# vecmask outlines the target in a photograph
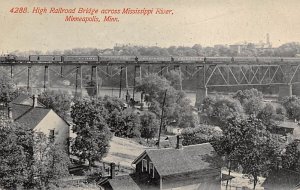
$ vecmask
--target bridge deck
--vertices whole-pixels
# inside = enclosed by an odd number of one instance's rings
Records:
[[[276,60],[250,61],[205,61],[207,62],[201,61],[137,61],[139,62],[133,61],[111,61],[89,62],[36,62],[24,61],[4,62],[0,62],[0,66],[44,66],[48,65],[57,66],[64,66],[68,65],[77,66],[75,65],[82,66],[86,65],[95,66],[103,66],[120,65],[124,66],[145,65],[179,65],[177,66],[184,65],[195,65],[199,66],[208,65],[228,65],[232,66],[237,65],[237,66],[242,65],[250,65],[254,66],[255,65],[259,66],[282,65],[287,65],[285,64],[294,65],[299,65],[300,63],[300,58],[294,58],[291,60],[284,60],[280,61]]]

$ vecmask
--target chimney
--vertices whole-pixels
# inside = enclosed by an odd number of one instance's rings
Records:
[[[110,166],[110,171],[111,177],[110,175],[111,179],[113,179],[115,178],[115,163],[111,163]]]
[[[180,136],[178,134],[177,136],[176,149],[182,149],[182,140]]]
[[[33,95],[33,102],[32,107],[37,107],[38,104],[37,101],[38,103],[37,99],[37,95]]]
[[[12,108],[10,107],[8,107],[8,118],[12,120],[13,118],[12,112]]]

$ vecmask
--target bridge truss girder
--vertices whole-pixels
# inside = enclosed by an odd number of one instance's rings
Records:
[[[217,65],[203,66],[202,70],[205,69],[204,75],[204,79],[200,80],[204,87],[241,86],[271,85],[278,85],[295,84],[300,83],[299,70],[299,64],[295,65],[285,64],[287,65],[282,64],[278,65],[274,64],[266,65],[231,65]]]

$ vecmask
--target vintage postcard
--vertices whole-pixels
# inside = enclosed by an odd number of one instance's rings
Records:
[[[172,189],[181,190],[283,190],[300,189],[300,26],[299,15],[300,1],[293,0],[111,0],[0,0],[0,189],[125,190]]]

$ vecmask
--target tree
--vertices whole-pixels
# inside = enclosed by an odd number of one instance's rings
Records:
[[[240,90],[236,92],[233,96],[233,98],[239,100],[244,109],[245,113],[249,115],[253,114],[255,115],[259,113],[263,106],[263,96],[262,92],[261,92],[256,89],[252,88],[253,89]]]
[[[203,125],[199,125],[199,126],[192,128],[186,128],[182,130],[181,134],[183,138],[183,145],[188,146],[186,145],[191,145],[204,143],[216,141],[218,139],[222,137],[222,131],[217,128],[215,127],[217,126]]]
[[[257,118],[262,120],[263,123],[267,126],[271,126],[275,125],[274,121],[283,121],[285,117],[285,109],[281,106],[279,106],[275,109],[273,105],[269,103],[267,104],[266,104],[264,108],[258,113]]]
[[[264,124],[267,125],[271,125],[271,123],[273,118],[276,113],[276,112],[273,106],[271,105],[273,104],[266,104],[266,106],[258,113],[257,118],[261,119]]]
[[[278,155],[278,144],[271,140],[270,135],[262,121],[254,117],[250,117],[250,118],[242,120],[231,119],[227,123],[228,126],[223,130],[223,137],[213,143],[214,148],[220,155],[224,155],[226,159],[229,169],[229,173],[233,164],[233,166],[238,164],[242,166],[244,174],[248,174],[253,180],[254,190],[258,181],[258,176],[267,174],[275,165],[275,160]]]
[[[110,130],[114,131],[115,135],[121,137],[128,137],[130,138],[135,137],[139,137],[140,135],[140,118],[137,112],[136,112],[132,109],[127,108],[126,110],[125,108],[125,104],[123,100],[118,98],[114,97],[105,96],[104,98],[100,98],[103,104],[103,106],[107,111],[105,118],[110,129]]]
[[[114,128],[112,128],[115,133],[116,136],[121,137],[129,137],[127,138],[140,137],[141,135],[141,123],[139,115],[132,109],[129,108],[119,113],[116,113],[114,118],[115,120],[113,127]]]
[[[300,143],[297,139],[297,141],[294,141],[287,145],[284,150],[285,150],[281,157],[282,157],[282,166],[283,168],[295,171],[300,171],[300,152],[299,147]]]
[[[258,176],[265,175],[267,175],[270,171],[276,167],[276,160],[278,156],[278,148],[276,144],[273,141],[269,140],[260,140],[251,147],[248,146],[246,147],[250,149],[244,149],[242,159],[239,161],[243,169],[243,173],[250,175],[250,176],[253,180],[253,188],[254,190],[256,186],[258,181]]]
[[[246,100],[245,99],[243,105],[245,113],[249,115],[257,115],[261,110],[263,108],[263,104],[261,99],[256,97],[251,98]]]
[[[275,50],[275,54],[276,56],[285,57],[293,57],[299,52],[300,48],[300,44],[297,42],[289,42],[291,43],[287,43],[282,45]]]
[[[239,101],[238,101],[234,99],[222,96],[213,97],[209,97],[209,96],[204,99],[203,104],[202,111],[207,114],[208,117],[211,125],[215,125],[220,127],[222,129],[227,126],[226,124],[228,120],[235,118],[238,119],[244,118],[243,109]]]
[[[145,94],[145,101],[149,103],[150,107],[149,106],[149,111],[156,113],[159,118],[161,111],[166,90],[167,91],[166,95],[166,99],[164,107],[164,119],[166,125],[171,123],[177,126],[182,127],[194,126],[195,119],[191,119],[193,116],[193,111],[190,102],[183,91],[177,90],[172,86],[171,87],[171,82],[164,77],[161,77],[156,74],[147,74],[142,80],[138,80],[138,84],[136,90]]]
[[[290,96],[292,97],[284,97],[282,100],[282,104],[286,110],[287,116],[287,117],[291,119],[295,119],[300,120],[300,101],[299,97],[295,96]]]
[[[17,90],[16,86],[10,78],[4,75],[1,75],[0,78],[0,103],[6,104],[13,100],[17,95]]]
[[[32,129],[28,129],[15,122],[13,122],[1,116],[0,123],[0,152],[1,150],[0,159],[0,186],[10,189],[15,189],[19,186],[27,189],[38,188],[42,189],[47,187],[50,183],[68,174],[68,168],[69,158],[65,151],[62,147],[49,142],[46,136],[42,133],[34,133]]]
[[[52,109],[60,116],[65,119],[66,119],[67,115],[69,112],[71,105],[71,97],[67,94],[61,91],[56,92],[54,91],[47,90],[38,96],[38,100],[46,106],[47,108]]]
[[[122,117],[122,112],[125,108],[125,102],[121,99],[116,97],[112,97],[106,96],[102,99],[104,106],[108,112],[108,114],[106,118],[105,118],[110,129],[115,129],[118,124],[119,124]]]
[[[181,90],[181,86],[183,78],[183,74],[178,71],[172,70],[165,74],[165,78],[172,83],[169,84],[174,87],[177,90]]]
[[[159,126],[159,120],[157,119],[155,114],[151,112],[147,111],[143,113],[140,118],[141,120],[141,137],[146,138],[147,140],[152,138],[157,134]]]
[[[55,144],[48,139],[43,133],[35,133],[34,138],[34,159],[33,170],[35,178],[35,186],[40,189],[45,189],[49,188],[49,183],[53,183],[62,177],[69,176],[68,170],[69,162],[69,158],[66,152],[66,148],[58,144]]]
[[[18,142],[18,138],[16,130],[17,130],[16,125],[18,124],[13,123],[5,117],[1,116],[0,121],[0,153],[1,151],[0,158],[0,187],[11,189],[16,189],[18,185],[23,185],[27,178],[27,172],[26,172],[28,168],[26,164],[26,156],[23,148]]]
[[[108,113],[107,109],[104,106],[104,102],[100,99],[91,99],[89,100],[83,99],[81,100],[77,100],[72,107],[71,114],[72,119],[74,124],[73,129],[77,136],[76,137],[73,145],[72,146],[72,152],[77,156],[82,159],[87,159],[89,163],[90,168],[95,160],[101,160],[104,155],[108,152],[109,146],[109,141],[111,138],[111,134],[108,128],[106,120]]]
[[[121,99],[116,97],[104,96],[103,101],[105,107],[108,111],[110,113],[115,110],[119,111],[120,112],[125,109],[125,102]]]

